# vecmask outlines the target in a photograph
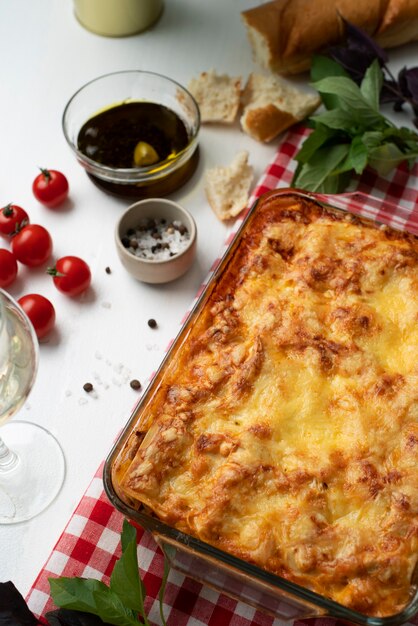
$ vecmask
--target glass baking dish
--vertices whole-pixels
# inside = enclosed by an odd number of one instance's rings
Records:
[[[141,412],[150,403],[160,384],[166,368],[186,339],[195,319],[199,315],[237,247],[244,232],[260,201],[267,197],[289,195],[300,198],[307,198],[330,208],[359,214],[364,218],[372,218],[375,224],[383,224],[418,235],[418,220],[404,209],[381,200],[358,193],[342,194],[334,196],[307,193],[292,189],[282,189],[269,192],[256,201],[243,220],[232,242],[226,250],[221,261],[203,292],[199,297],[182,328],[108,456],[104,468],[104,484],[107,495],[113,505],[130,520],[151,532],[172,566],[183,573],[233,598],[246,603],[274,617],[287,621],[312,617],[327,616],[370,626],[396,626],[410,620],[418,611],[417,571],[414,576],[409,601],[401,612],[385,617],[372,617],[353,610],[303,587],[255,566],[162,522],[142,506],[138,509],[124,501],[116,489],[112,479],[113,468],[133,430],[145,433],[149,426],[141,417]]]

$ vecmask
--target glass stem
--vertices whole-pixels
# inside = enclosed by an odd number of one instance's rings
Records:
[[[12,451],[8,448],[0,437],[0,473],[9,471],[15,468],[19,461],[19,457]]]

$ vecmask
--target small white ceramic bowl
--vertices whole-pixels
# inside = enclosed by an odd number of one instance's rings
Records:
[[[177,203],[164,198],[150,198],[136,202],[129,207],[117,222],[115,230],[115,239],[118,255],[125,269],[135,278],[145,283],[165,283],[176,279],[182,275],[190,268],[196,255],[197,237],[197,231],[195,222],[191,214]],[[164,220],[167,227],[175,223],[177,233],[179,224],[185,227],[189,236],[184,242],[184,232],[182,244],[177,241],[168,242],[169,247],[165,248],[171,256],[165,259],[160,258],[163,253],[159,247],[167,244],[167,239],[165,233],[162,239],[155,239],[155,245],[159,248],[152,254],[152,258],[143,258],[139,250],[135,251],[128,243],[139,239],[132,233],[142,226],[144,233],[144,238],[149,240],[151,231],[157,234],[157,229],[150,228],[147,224],[160,221]]]

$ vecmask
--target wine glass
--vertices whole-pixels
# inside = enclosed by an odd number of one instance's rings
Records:
[[[38,359],[38,341],[31,323],[17,302],[4,290],[0,289],[0,524],[12,524],[30,519],[42,511],[54,500],[62,485],[65,473],[65,463],[62,449],[54,436],[42,427],[29,422],[15,420],[6,422],[24,403],[34,382]]]

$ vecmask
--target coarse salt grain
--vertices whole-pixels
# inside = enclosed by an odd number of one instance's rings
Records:
[[[137,227],[129,230],[125,237],[122,238],[122,242],[129,252],[140,258],[160,261],[169,259],[185,250],[189,243],[190,239],[190,234],[187,228],[180,221],[176,220],[170,223],[163,219],[148,219],[140,221]]]

